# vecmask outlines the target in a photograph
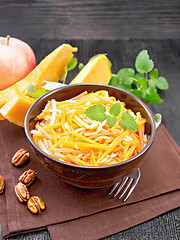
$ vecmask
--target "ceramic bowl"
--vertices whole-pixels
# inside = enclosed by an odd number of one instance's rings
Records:
[[[108,85],[96,84],[77,84],[73,85],[68,85],[64,87],[53,90],[49,92],[41,97],[31,106],[26,115],[25,120],[25,131],[26,135],[36,154],[43,165],[47,169],[53,174],[57,176],[60,179],[69,184],[83,188],[91,189],[96,188],[101,188],[119,181],[122,177],[127,175],[132,172],[140,166],[143,162],[152,145],[155,135],[155,124],[154,119],[149,109],[144,102],[132,94],[126,91],[119,88],[113,87]],[[129,108],[134,112],[141,112],[142,117],[146,119],[145,129],[145,133],[149,136],[149,140],[147,144],[142,151],[135,156],[123,162],[117,164],[111,165],[94,167],[84,166],[80,166],[68,163],[54,158],[50,156],[44,152],[35,144],[33,140],[30,132],[34,127],[36,123],[34,119],[44,108],[48,100],[55,99],[58,101],[63,101],[71,98],[81,93],[85,90],[89,92],[94,92],[100,90],[107,90],[111,96],[113,96],[118,100],[125,102],[127,108]]]

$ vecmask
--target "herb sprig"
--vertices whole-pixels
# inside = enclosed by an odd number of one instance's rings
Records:
[[[125,112],[122,112],[121,114],[121,106],[120,102],[117,102],[110,107],[109,112],[107,110],[104,104],[96,104],[91,106],[85,111],[85,115],[91,119],[97,121],[104,122],[102,121],[106,120],[108,125],[110,128],[114,127],[118,119],[119,114],[121,117],[119,123],[120,126],[124,129],[135,131],[137,130],[137,124],[135,120],[129,113]]]
[[[64,84],[65,83],[68,72],[74,69],[77,65],[77,57],[76,59],[75,57],[71,59],[67,65],[66,65],[64,70],[61,76],[61,79],[60,79],[63,83]]]
[[[159,76],[158,69],[154,67],[154,62],[151,60],[147,50],[142,50],[138,55],[135,61],[135,65],[136,73],[134,69],[130,68],[123,68],[118,71],[117,74],[112,74],[111,81],[110,79],[109,85],[110,85],[121,88],[128,91],[132,93],[143,100],[148,103],[159,103],[163,102],[159,94],[159,90],[167,90],[169,86],[167,80],[163,77]]]
[[[48,90],[47,90],[44,88],[42,88],[36,89],[34,85],[33,84],[29,84],[27,88],[27,90],[29,94],[30,97],[34,98],[38,98],[45,94],[46,93],[50,91]]]

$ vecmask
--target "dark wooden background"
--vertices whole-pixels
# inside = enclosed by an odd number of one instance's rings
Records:
[[[1,21],[1,33],[5,34],[10,33],[21,38],[25,37],[39,39],[39,38],[52,39],[56,38],[85,39],[152,39],[179,38],[180,32],[179,24],[180,4],[179,0],[115,0],[86,0],[82,1],[72,0],[61,1],[55,0],[0,0],[0,18],[3,23]]]
[[[80,62],[86,63],[92,56],[98,53],[108,53],[108,56],[112,63],[112,72],[115,73],[121,68],[126,67],[133,67],[135,59],[139,51],[143,49],[147,49],[156,66],[159,70],[160,75],[164,76],[169,81],[169,90],[162,92],[161,96],[165,102],[158,104],[150,104],[154,112],[160,112],[163,116],[163,123],[178,144],[180,144],[180,107],[179,109],[180,100],[180,0],[156,0],[152,1],[134,0],[126,0],[112,1],[108,0],[78,1],[36,0],[0,0],[0,36],[6,36],[7,34],[25,41],[32,47],[36,55],[38,63],[48,54],[61,44],[67,42],[80,48],[76,56]],[[180,236],[179,230],[180,222],[180,209],[175,209],[158,217],[140,225],[105,239],[120,239],[124,240],[139,239],[161,239],[166,240],[173,239],[178,240]],[[47,230],[34,233],[21,235],[10,239],[30,239],[34,240],[41,239],[51,239]],[[76,69],[68,75],[67,83],[71,80],[78,69]]]

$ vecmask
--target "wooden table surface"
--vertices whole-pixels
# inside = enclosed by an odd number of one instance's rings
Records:
[[[0,36],[6,36],[7,34],[25,41],[32,47],[36,55],[38,64],[44,57],[61,44],[67,42],[80,48],[76,56],[80,62],[86,63],[92,56],[98,53],[107,53],[112,63],[112,72],[115,73],[121,68],[126,67],[133,67],[135,59],[139,51],[143,49],[147,49],[161,75],[167,79],[169,83],[169,90],[162,92],[163,103],[159,104],[150,104],[154,112],[160,112],[163,116],[163,123],[176,142],[180,145],[180,129],[179,125],[180,113],[179,107],[180,101],[180,83],[179,79],[180,73],[180,1],[176,0],[166,1],[167,0],[145,1],[140,0],[106,1],[99,0],[93,1],[68,1],[46,0],[0,0]],[[178,208],[149,221],[122,232],[106,238],[111,240],[116,239],[128,240],[133,239],[179,239],[180,209]],[[39,231],[39,232],[24,234],[8,239],[30,239],[34,240],[41,239],[51,239],[48,231]],[[68,81],[72,80],[74,71],[68,77]]]

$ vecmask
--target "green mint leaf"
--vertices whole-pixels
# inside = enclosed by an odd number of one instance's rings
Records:
[[[137,73],[134,77],[137,79],[143,79],[144,78],[144,74],[142,73]]]
[[[106,119],[106,113],[105,115],[106,107],[102,104],[96,104],[90,107],[85,111],[85,115],[91,119],[93,120],[102,122],[103,121]]]
[[[123,89],[129,92],[131,92],[132,86],[129,86],[122,83],[120,83],[119,82],[118,87]]]
[[[129,68],[122,68],[124,69],[119,70],[117,74],[120,80],[120,82],[121,82],[126,85],[131,85],[133,81],[133,78],[135,73],[133,69]]]
[[[72,58],[67,65],[67,71],[71,71],[72,70],[76,67],[77,63],[77,58]]]
[[[119,115],[121,110],[121,106],[120,102],[118,102],[114,104],[110,107],[109,112],[110,114],[114,116],[118,116]]]
[[[156,90],[155,89],[151,89],[150,88],[149,93],[146,94],[144,98],[145,101],[151,103],[160,103],[164,101],[160,98],[160,97]]]
[[[123,89],[129,92],[131,92],[131,88],[133,87],[124,84],[120,82],[118,76],[114,74],[112,74],[109,84],[110,85]]]
[[[150,79],[148,82],[148,84],[151,90],[152,89],[156,89],[157,81],[157,79]]]
[[[67,65],[66,65],[64,70],[61,76],[61,80],[63,83],[64,85],[67,75],[68,71],[67,70]]]
[[[36,91],[36,89],[34,85],[33,84],[29,84],[27,88],[28,93],[30,93],[30,94]]]
[[[65,83],[68,72],[69,71],[73,70],[76,66],[77,64],[77,59],[76,58],[72,58],[69,62],[65,67],[63,72],[61,76],[61,80],[63,83],[64,84]]]
[[[37,89],[35,92],[31,93],[30,92],[30,96],[34,98],[38,98],[45,94],[46,93],[50,91],[43,88],[39,88],[41,89]]]
[[[111,128],[116,124],[117,118],[116,116],[108,115],[107,116],[107,123],[110,128]]]
[[[140,89],[142,90],[141,91],[143,94],[142,98],[143,100],[148,92],[149,94],[149,90]]]
[[[168,87],[168,83],[167,80],[163,77],[159,77],[157,80],[157,87],[162,90],[167,90],[169,86]]]
[[[125,112],[123,113],[122,113],[120,122],[119,123],[120,126],[124,129],[126,129],[131,131],[135,131],[139,128],[137,128],[137,124],[135,120],[129,113]]]
[[[111,78],[109,82],[109,85],[113,86],[118,87],[119,81],[119,79],[117,75],[113,74],[112,73]]]
[[[158,69],[156,67],[154,70],[149,73],[150,78],[155,79],[157,79],[159,74],[158,71]]]
[[[84,67],[85,65],[83,63],[79,63],[78,68],[80,72]]]
[[[131,92],[136,96],[139,98],[142,98],[143,96],[143,92],[141,90],[137,89],[132,89]]]
[[[147,50],[142,50],[138,55],[135,62],[135,66],[138,72],[141,73],[147,73],[151,71],[153,69],[154,65],[153,61],[149,58],[149,55]]]
[[[137,82],[141,88],[145,89],[146,91],[147,89],[147,79],[145,78],[139,78],[137,81]]]

